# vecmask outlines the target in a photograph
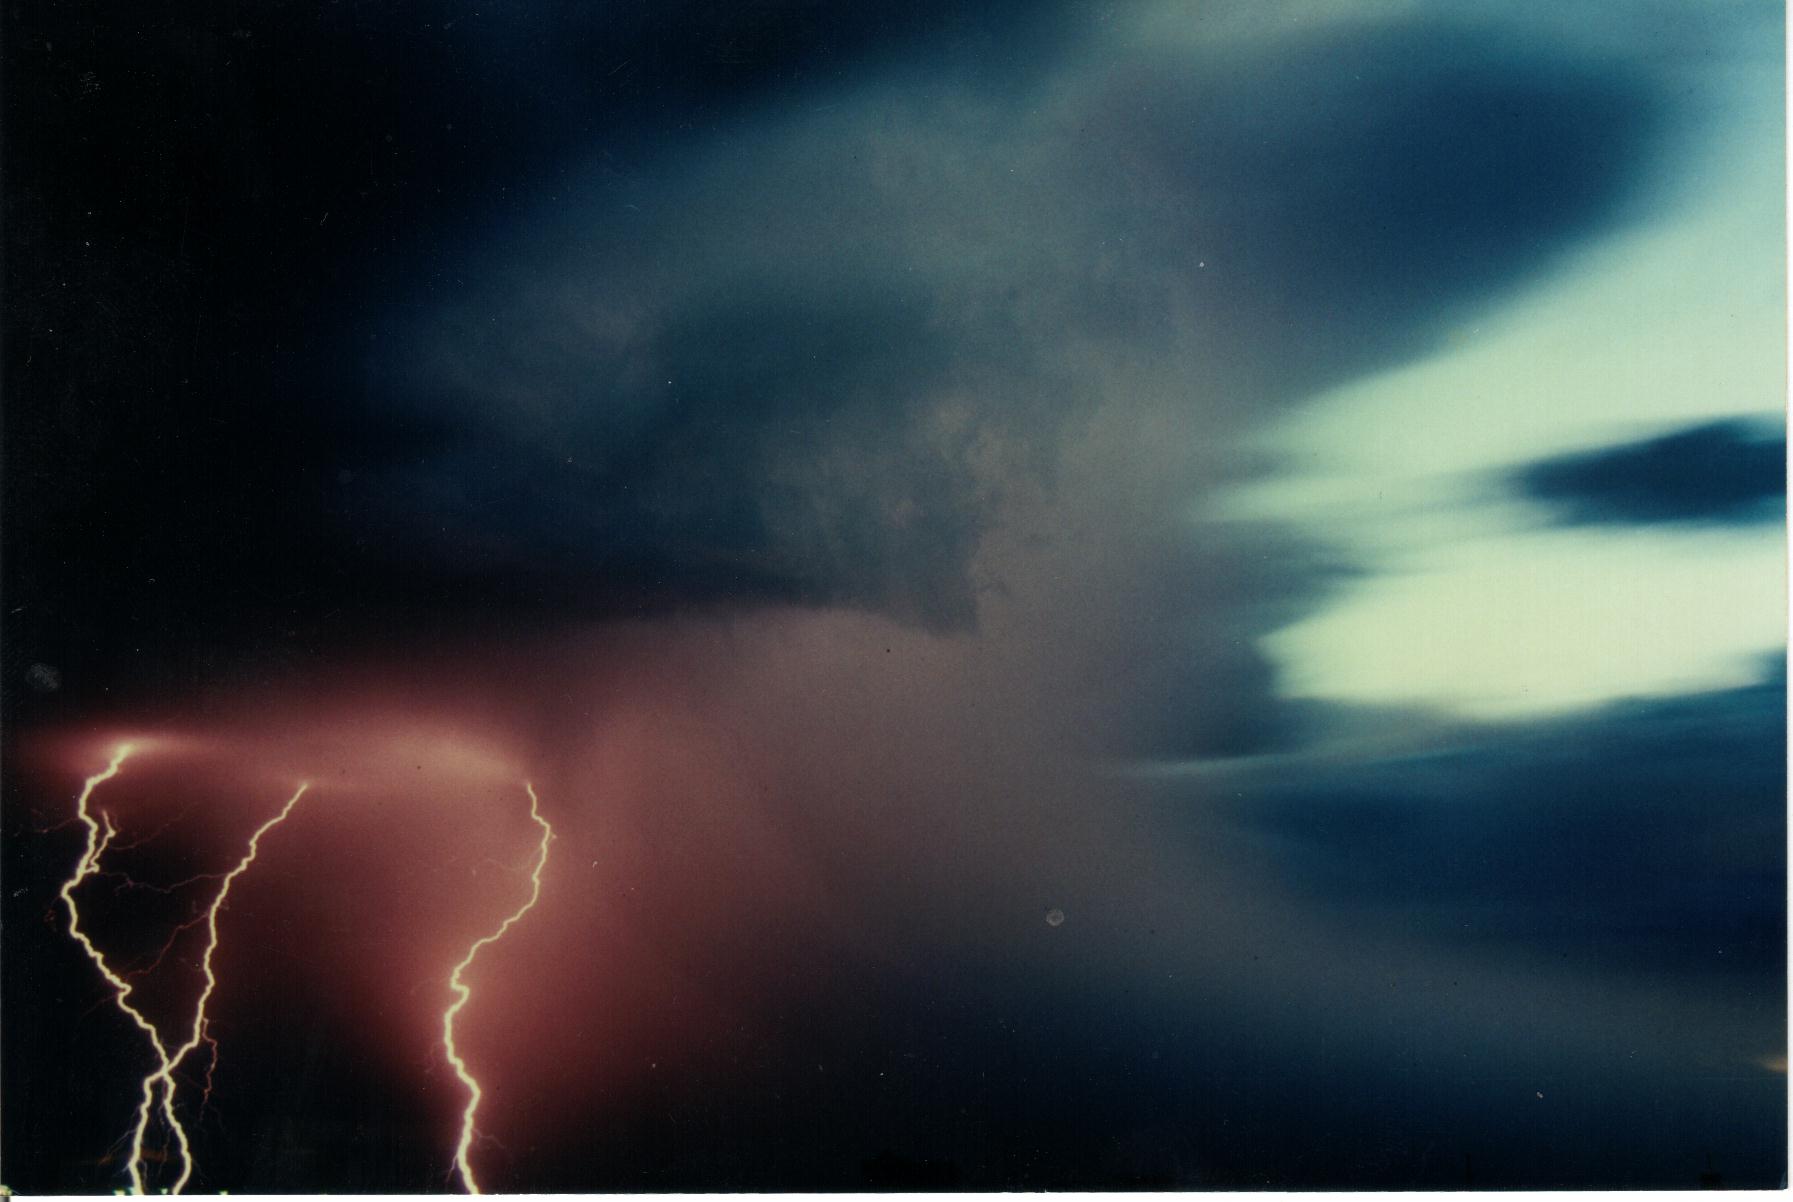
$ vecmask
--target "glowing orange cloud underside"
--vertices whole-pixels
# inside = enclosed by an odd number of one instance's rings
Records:
[[[470,1162],[470,1150],[475,1134],[475,1116],[483,1096],[479,1082],[470,1072],[455,1043],[454,1031],[456,1018],[472,997],[472,990],[462,980],[462,973],[469,968],[482,948],[499,940],[517,922],[534,907],[539,898],[550,843],[554,836],[552,828],[539,812],[539,801],[531,783],[524,782],[530,801],[530,817],[542,831],[539,849],[531,876],[530,893],[522,905],[505,918],[496,930],[474,942],[450,974],[449,987],[457,996],[443,1013],[442,1041],[446,1057],[469,1095],[462,1116],[454,1164],[468,1194],[481,1193]]]
[[[87,830],[86,846],[74,872],[58,892],[69,914],[69,932],[112,989],[115,1004],[146,1036],[156,1056],[156,1066],[143,1078],[128,1168],[133,1193],[144,1194],[144,1142],[154,1112],[159,1108],[178,1145],[181,1171],[170,1192],[179,1195],[191,1179],[194,1166],[189,1138],[174,1109],[177,1069],[201,1043],[209,1042],[207,1008],[217,983],[211,961],[219,942],[218,917],[234,883],[256,859],[263,834],[286,819],[309,786],[302,783],[278,814],[253,831],[243,858],[223,877],[221,886],[203,916],[208,938],[200,962],[205,981],[194,1007],[188,1038],[171,1054],[158,1029],[131,1002],[133,986],[114,971],[83,929],[73,892],[84,880],[98,872],[99,863],[117,832],[108,814],[97,822],[88,805],[97,786],[117,776],[135,747],[129,742],[118,745],[107,768],[86,780],[77,800],[77,816]]]

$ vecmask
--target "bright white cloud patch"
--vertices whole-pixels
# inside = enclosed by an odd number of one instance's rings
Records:
[[[1786,627],[1780,531],[1592,534],[1574,530],[1481,541],[1441,550],[1423,569],[1377,576],[1324,612],[1272,635],[1266,646],[1284,671],[1282,685],[1289,694],[1394,703],[1421,701],[1477,717],[1506,717],[1568,709],[1626,696],[1666,695],[1744,685],[1760,676],[1760,656],[1780,644]]]
[[[1334,390],[1267,433],[1261,447],[1291,465],[1289,472],[1232,496],[1229,512],[1294,521],[1352,552],[1370,571],[1329,606],[1265,640],[1287,695],[1430,705],[1479,716],[1516,715],[1596,704],[1619,697],[1718,688],[1755,678],[1761,657],[1786,645],[1786,558],[1781,528],[1551,529],[1504,484],[1509,472],[1528,461],[1651,437],[1713,419],[1784,413],[1786,320],[1780,126],[1760,119],[1759,89],[1779,81],[1772,63],[1758,72],[1742,68],[1720,86],[1713,109],[1739,114],[1683,156],[1702,165],[1674,195],[1660,197],[1653,216],[1579,255],[1529,294],[1467,326],[1439,354]]]

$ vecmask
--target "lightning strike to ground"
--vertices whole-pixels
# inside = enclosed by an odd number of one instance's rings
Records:
[[[178,1145],[181,1172],[169,1192],[179,1195],[191,1179],[194,1168],[190,1139],[175,1110],[176,1070],[201,1043],[209,1043],[207,1007],[217,984],[212,962],[219,942],[218,916],[235,882],[257,858],[261,837],[286,819],[309,786],[303,783],[277,814],[253,831],[244,855],[230,871],[222,875],[220,888],[202,917],[207,929],[207,942],[200,961],[204,979],[187,1038],[172,1054],[157,1027],[131,1002],[134,986],[111,967],[82,927],[74,891],[84,880],[100,874],[99,863],[118,832],[109,814],[102,812],[97,821],[88,805],[97,786],[116,777],[135,748],[129,741],[118,745],[106,770],[86,779],[77,800],[77,818],[87,829],[86,845],[73,873],[58,892],[69,914],[69,933],[111,988],[116,1005],[145,1035],[156,1058],[156,1066],[143,1078],[127,1168],[133,1193],[144,1194],[145,1137],[158,1109]]]
[[[462,1113],[460,1132],[455,1155],[455,1166],[469,1195],[481,1193],[470,1162],[470,1152],[475,1133],[475,1117],[483,1096],[479,1083],[469,1070],[455,1044],[454,1031],[456,1018],[472,997],[471,988],[463,982],[462,975],[483,948],[497,941],[534,906],[539,898],[550,843],[554,836],[552,828],[539,812],[539,801],[531,783],[524,782],[530,801],[530,817],[541,830],[541,840],[531,879],[529,895],[522,905],[505,918],[496,930],[474,942],[460,962],[453,967],[448,986],[457,996],[444,1012],[442,1040],[446,1057],[469,1096]]]

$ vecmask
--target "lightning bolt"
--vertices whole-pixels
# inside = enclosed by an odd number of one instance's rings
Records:
[[[156,1026],[131,1002],[134,986],[113,969],[82,927],[73,891],[86,879],[100,874],[99,863],[118,832],[109,814],[102,813],[97,821],[88,805],[97,786],[117,776],[135,747],[129,742],[118,745],[106,769],[86,780],[77,800],[77,818],[86,828],[86,845],[76,869],[58,892],[69,914],[69,932],[110,987],[117,1007],[145,1034],[156,1057],[156,1066],[142,1079],[128,1170],[133,1193],[144,1194],[144,1141],[154,1115],[158,1109],[177,1142],[182,1169],[170,1192],[178,1195],[190,1181],[194,1166],[190,1139],[173,1106],[178,1085],[173,1074],[201,1043],[209,1042],[207,1008],[217,983],[212,963],[219,940],[218,917],[234,883],[256,859],[263,834],[286,819],[309,786],[302,783],[278,814],[253,831],[246,851],[235,867],[223,875],[220,887],[203,917],[208,939],[200,961],[205,981],[195,1005],[188,1038],[171,1053]]]
[[[128,741],[117,746],[107,769],[86,779],[77,800],[77,817],[86,829],[85,849],[73,873],[58,892],[69,914],[69,932],[112,989],[115,1004],[148,1038],[159,1065],[143,1082],[143,1108],[153,1105],[151,1084],[159,1073],[170,1066],[167,1050],[158,1030],[131,1002],[133,986],[115,972],[81,926],[79,910],[73,896],[74,890],[86,879],[97,874],[99,862],[117,832],[109,815],[103,813],[104,825],[95,819],[89,808],[89,801],[99,785],[117,776],[135,748]],[[140,1141],[129,1167],[134,1193],[142,1193]],[[164,1097],[164,1114],[177,1131],[181,1129],[173,1114],[171,1101]]]
[[[539,812],[539,801],[531,783],[524,782],[530,801],[530,816],[542,832],[527,899],[500,924],[496,930],[474,942],[450,974],[449,987],[456,997],[443,1013],[442,1041],[446,1057],[469,1096],[462,1113],[459,1137],[455,1155],[455,1166],[469,1195],[481,1193],[469,1159],[475,1132],[475,1117],[483,1096],[479,1082],[470,1072],[455,1043],[455,1019],[473,996],[471,989],[462,979],[462,974],[470,967],[480,950],[497,941],[536,904],[541,892],[541,876],[547,860],[549,845],[554,836],[552,828]]]
[[[308,783],[302,783],[277,814],[252,832],[244,855],[226,875],[206,914],[207,942],[200,961],[205,983],[195,1004],[188,1037],[172,1056],[165,1056],[161,1068],[145,1079],[132,1148],[133,1182],[142,1193],[138,1167],[142,1157],[142,1144],[150,1119],[152,1085],[160,1083],[164,1110],[169,1117],[181,1150],[182,1170],[171,1191],[179,1195],[189,1181],[194,1167],[187,1135],[184,1128],[172,1118],[172,1102],[176,1087],[173,1074],[180,1064],[207,1039],[207,1007],[218,983],[211,963],[219,941],[218,917],[235,882],[257,858],[261,838],[273,827],[285,821],[308,788]]]

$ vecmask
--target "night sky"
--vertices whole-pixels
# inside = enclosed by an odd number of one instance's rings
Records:
[[[457,1047],[481,1091],[468,1154],[486,1191],[1780,1186],[1786,1169],[1785,87],[1783,9],[1764,0],[1601,0],[840,3],[821,1],[31,3],[6,8],[0,931],[0,1183],[30,1193],[171,1187],[190,1162],[189,1192],[458,1191],[456,1141],[470,1097],[443,1047],[452,969],[467,960]],[[158,1109],[130,1147],[151,1046],[74,936],[63,896],[91,836],[106,852],[68,896],[128,1005],[173,1046],[193,1027],[219,888],[203,1044],[173,1072],[177,1133]]]

